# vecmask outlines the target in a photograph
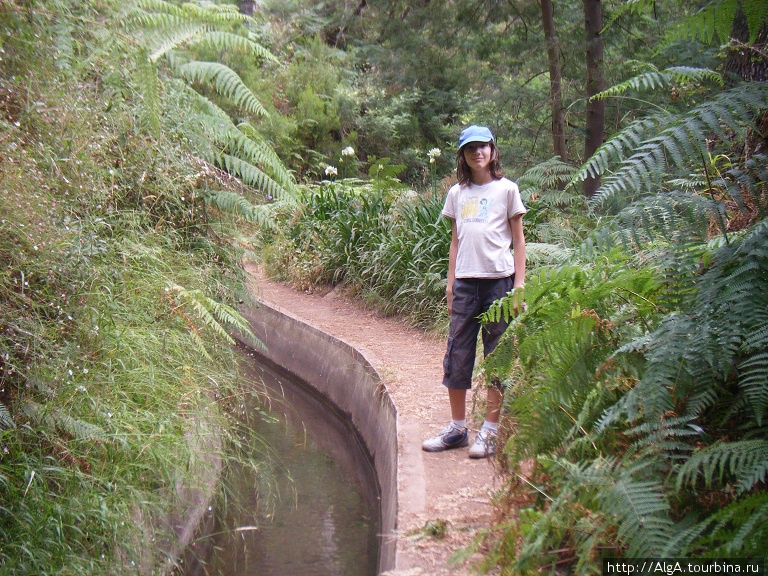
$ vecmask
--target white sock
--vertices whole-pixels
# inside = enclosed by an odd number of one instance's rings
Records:
[[[460,428],[466,428],[467,424],[466,419],[462,420],[455,420],[455,419],[451,421],[453,425]]]
[[[486,420],[481,427],[495,432],[499,431],[498,430],[498,423],[496,422],[490,422]]]

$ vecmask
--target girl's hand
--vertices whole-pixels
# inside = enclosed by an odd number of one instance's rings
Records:
[[[512,301],[514,316],[516,317],[527,310],[527,305],[524,301],[524,285],[513,287],[512,296]]]

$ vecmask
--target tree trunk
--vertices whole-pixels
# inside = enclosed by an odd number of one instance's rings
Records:
[[[252,16],[255,10],[255,0],[242,0],[240,3],[240,12],[247,15]]]
[[[560,56],[560,44],[555,30],[553,5],[552,0],[540,0],[544,32],[547,45],[550,82],[550,101],[551,105],[553,148],[555,153],[564,161],[568,160],[567,142],[565,131],[565,118],[562,100],[562,78]]]
[[[600,34],[602,26],[602,12],[600,0],[584,0],[584,6],[586,41],[586,52],[587,74],[586,95],[587,99],[586,114],[585,161],[601,146],[604,140],[605,104],[603,100],[592,101],[591,97],[605,89],[605,84],[603,62],[603,43]],[[589,176],[583,183],[582,188],[584,195],[593,196],[600,184],[600,179]]]

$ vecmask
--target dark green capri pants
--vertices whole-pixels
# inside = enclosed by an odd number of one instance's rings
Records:
[[[514,289],[514,275],[498,279],[456,279],[453,285],[453,299],[450,323],[450,330],[444,362],[444,370],[443,385],[451,389],[470,389],[476,356],[477,339],[482,327],[482,335],[484,356],[490,354],[496,347],[508,324],[503,318],[498,322],[490,323],[483,327],[479,318],[481,314],[488,310],[493,302],[505,296]]]

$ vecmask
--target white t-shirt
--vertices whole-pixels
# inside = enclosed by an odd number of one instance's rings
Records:
[[[504,177],[485,185],[480,186],[472,184],[466,185],[455,184],[448,192],[442,212],[442,216],[455,220],[459,239],[455,270],[456,278],[503,278],[512,275],[515,270],[514,261],[511,250],[512,234],[509,219],[513,216],[527,212],[520,196],[518,185]]]

